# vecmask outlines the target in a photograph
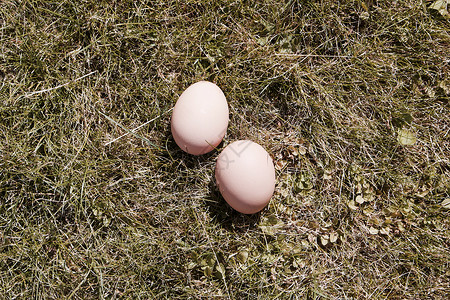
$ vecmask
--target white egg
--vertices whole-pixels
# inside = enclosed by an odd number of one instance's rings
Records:
[[[229,113],[228,104],[225,96],[221,89],[215,84],[207,81],[200,81],[188,87],[180,96],[174,107],[171,120],[171,130],[175,141],[182,150],[190,154],[199,155],[209,152],[219,145],[225,134],[228,126],[229,118]]]
[[[248,140],[242,140],[231,143],[220,154],[216,163],[215,175],[217,184],[222,195],[229,205],[236,210],[242,213],[251,214],[261,211],[269,202],[274,192],[275,186],[275,171],[272,159],[263,147],[258,144]]]

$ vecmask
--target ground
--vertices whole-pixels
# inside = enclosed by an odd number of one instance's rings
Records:
[[[181,299],[192,298],[269,299],[444,299],[450,292],[450,79],[450,25],[446,1],[397,0],[247,1],[87,1],[8,0],[0,2],[0,297],[6,299]],[[229,207],[218,192],[214,178],[215,160],[223,147],[238,139],[250,139],[262,145],[275,160],[277,185],[269,206],[256,215],[242,215]],[[170,132],[170,111],[183,90],[198,80],[211,80],[225,92],[230,110],[230,124],[223,142],[216,151],[200,156],[187,155],[176,146]],[[138,127],[134,134],[121,136]]]

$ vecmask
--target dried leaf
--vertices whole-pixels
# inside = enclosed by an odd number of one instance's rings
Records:
[[[326,180],[331,180],[332,178],[331,173],[332,175],[332,171],[328,170],[325,170],[324,172],[323,179]]]
[[[370,16],[369,12],[363,12],[360,14],[360,18],[363,20],[368,20]]]
[[[287,162],[282,160],[278,160],[275,165],[275,168],[278,170],[282,170],[285,166],[287,163]]]
[[[369,233],[373,235],[375,235],[379,233],[379,230],[373,227],[370,227],[369,229]]]
[[[195,268],[196,266],[197,268],[197,264],[194,262],[189,262],[189,264],[187,266],[188,269],[191,270]]]
[[[226,271],[224,266],[220,263],[218,263],[215,267],[216,271],[215,276],[220,279],[224,279],[226,274]]]
[[[365,196],[364,198],[365,202],[370,202],[374,200],[375,199],[375,195],[372,193],[370,193],[366,195]]]
[[[207,277],[211,277],[213,272],[212,268],[208,266],[204,266],[206,267],[203,267],[203,271],[205,276]]]
[[[266,45],[269,41],[270,37],[266,36],[265,37],[261,37],[257,39],[257,42],[262,46]]]
[[[450,198],[448,198],[444,199],[441,203],[442,207],[445,209],[450,209]]]
[[[312,244],[314,244],[315,240],[315,236],[311,233],[309,234],[308,235],[308,241]]]
[[[333,225],[332,221],[327,221],[329,222],[325,222],[324,227],[327,228],[331,227]]]
[[[359,208],[355,205],[355,201],[354,200],[350,200],[352,201],[349,201],[347,205],[348,205],[348,207],[352,210],[356,210]]]
[[[385,228],[380,229],[379,233],[383,235],[389,235],[390,231],[391,231],[389,227],[385,227]]]
[[[450,83],[448,86],[446,82],[447,81],[442,81],[439,83],[439,87],[443,89],[446,94],[450,94]]]
[[[374,211],[373,208],[369,207],[367,207],[363,209],[363,214],[367,216],[371,216],[369,215],[373,214]]]
[[[398,142],[402,145],[414,145],[416,142],[416,137],[413,133],[408,130],[404,129],[399,129],[398,134]]]
[[[298,148],[298,153],[301,155],[305,155],[307,151],[307,150],[303,145],[299,145]]]
[[[236,257],[237,257],[237,258],[241,263],[245,263],[247,261],[249,254],[249,252],[245,250],[243,250],[239,252]]]
[[[301,173],[298,177],[295,184],[295,191],[298,192],[302,191],[303,190],[308,190],[313,188],[313,184],[311,181],[309,174],[305,173]]]
[[[355,200],[356,200],[357,203],[362,204],[365,202],[364,198],[360,195],[358,195]]]
[[[298,156],[298,152],[296,148],[293,146],[291,145],[287,147],[288,150],[292,155],[297,156]]]
[[[337,242],[339,236],[338,233],[334,232],[330,233],[330,242],[333,243]]]
[[[111,218],[109,218],[106,216],[104,216],[103,219],[103,223],[104,227],[108,227],[109,226],[111,222]]]
[[[424,190],[426,191],[418,192],[417,191],[416,196],[421,197],[419,198],[423,198],[431,191],[427,190]]]
[[[361,183],[359,183],[356,185],[357,193],[361,194],[359,193],[362,193],[362,187]]]
[[[322,246],[326,246],[329,242],[329,236],[327,235],[323,235],[320,237],[320,241],[322,245]]]
[[[269,235],[273,235],[277,232],[284,226],[284,222],[280,220],[274,215],[270,215],[270,216],[263,219],[262,220],[259,226],[259,227],[264,233]]]
[[[448,11],[448,6],[450,3],[450,1],[448,0],[437,0],[431,4],[429,8],[435,10],[436,10],[445,18],[450,18],[450,15]]]
[[[368,221],[372,224],[376,226],[377,226],[381,225],[381,221],[377,216],[373,216],[371,217],[370,217]]]
[[[270,254],[265,254],[261,256],[261,259],[267,263],[271,264],[275,262],[277,259],[278,258],[274,255]]]
[[[405,229],[402,223],[398,223],[397,225],[400,232],[404,232],[405,230]]]

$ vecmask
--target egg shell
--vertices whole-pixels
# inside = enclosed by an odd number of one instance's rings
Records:
[[[230,206],[241,213],[248,214],[252,214],[261,211],[269,202],[275,190],[275,172],[273,160],[264,148],[258,144],[248,140],[240,140],[230,144],[219,154],[216,164],[215,172],[216,182],[223,197]]]
[[[215,84],[207,81],[201,81],[191,85],[181,94],[174,107],[171,120],[171,131],[175,141],[182,150],[193,155],[200,155],[209,152],[219,145],[225,134],[228,126],[229,118],[229,113],[228,104],[225,96],[221,89]]]

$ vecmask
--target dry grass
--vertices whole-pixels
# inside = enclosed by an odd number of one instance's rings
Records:
[[[152,298],[325,299],[444,299],[450,292],[450,212],[441,203],[450,197],[450,65],[450,24],[436,11],[428,9],[429,1],[219,1],[209,4],[198,1],[5,1],[0,2],[0,296],[6,299],[147,299]],[[215,187],[213,173],[217,151],[197,158],[178,150],[170,134],[170,111],[180,93],[192,83],[202,79],[213,81],[224,90],[230,105],[230,125],[223,145],[238,139],[251,139],[265,146],[277,163],[277,190],[269,206],[259,214],[246,216],[229,209]],[[156,117],[136,133],[158,147],[154,147],[132,134],[107,144],[126,132],[104,115],[129,128],[135,128]],[[416,136],[414,145],[399,144],[399,133]]]

